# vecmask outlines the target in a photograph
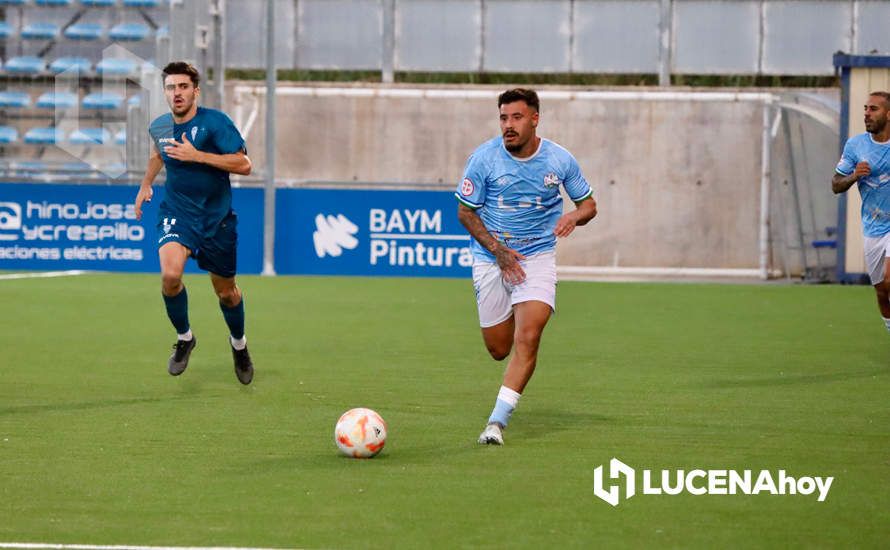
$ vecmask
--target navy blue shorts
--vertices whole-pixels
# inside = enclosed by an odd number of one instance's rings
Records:
[[[234,277],[236,273],[237,233],[237,216],[234,211],[230,211],[228,215],[208,234],[200,221],[183,218],[179,218],[171,214],[161,213],[157,227],[158,235],[158,248],[169,242],[178,242],[190,250],[191,257],[195,259],[199,268],[222,277],[229,278]]]

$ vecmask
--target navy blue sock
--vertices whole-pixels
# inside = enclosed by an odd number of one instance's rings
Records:
[[[188,332],[190,328],[188,316],[188,298],[186,289],[184,286],[180,293],[171,297],[163,295],[164,300],[168,317],[175,328],[178,334],[184,334]]]
[[[241,300],[236,306],[229,308],[220,301],[220,308],[223,314],[226,323],[229,328],[231,336],[237,340],[243,338],[244,334],[245,318],[243,296]]]

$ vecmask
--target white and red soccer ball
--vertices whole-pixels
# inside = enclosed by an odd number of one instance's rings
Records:
[[[344,455],[355,458],[371,458],[378,454],[384,447],[387,435],[387,427],[385,422],[377,412],[366,408],[354,408],[344,413],[338,420],[336,424],[334,437],[336,445]]]

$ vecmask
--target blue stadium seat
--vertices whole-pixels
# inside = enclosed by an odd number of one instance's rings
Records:
[[[127,103],[127,105],[138,106],[141,104],[141,94],[137,93],[128,98]]]
[[[73,40],[97,40],[101,38],[102,34],[102,25],[97,23],[79,23],[81,22],[68,26],[64,32],[64,36]]]
[[[127,41],[137,41],[146,39],[150,35],[151,31],[147,24],[139,23],[121,23],[111,28],[109,32],[109,36],[112,40]]]
[[[63,134],[60,129],[53,127],[36,127],[26,131],[24,138],[24,142],[30,144],[37,144],[50,145],[59,143],[63,141]]]
[[[14,143],[18,141],[18,131],[14,127],[8,126],[0,126],[0,144],[9,144]]]
[[[20,34],[23,39],[36,40],[47,40],[57,38],[59,34],[59,26],[53,23],[47,22],[32,22],[23,27]]]
[[[25,92],[5,91],[0,93],[0,108],[28,108],[31,104],[31,100],[29,95]]]
[[[123,0],[123,5],[129,7],[156,7],[161,4],[160,0]]]
[[[73,144],[82,145],[99,145],[107,143],[111,141],[111,135],[105,128],[81,128],[74,131],[69,135],[68,141]]]
[[[90,7],[110,7],[115,5],[115,0],[80,0],[80,2],[83,6]]]
[[[26,2],[26,0],[0,0],[0,5],[24,5]]]
[[[117,145],[125,145],[127,140],[127,135],[126,130],[121,130],[115,134],[114,139],[114,143]]]
[[[10,169],[21,172],[45,172],[48,168],[47,163],[40,161],[15,161],[10,163]]]
[[[39,6],[69,6],[72,4],[72,0],[35,0],[35,4]]]
[[[73,107],[77,104],[78,98],[76,94],[69,92],[63,92],[57,93],[53,91],[42,93],[38,98],[36,104],[40,108],[60,108],[65,109]]]
[[[131,60],[116,58],[106,58],[99,62],[96,67],[97,72],[102,75],[115,76],[128,76],[134,73],[137,68],[137,64]]]
[[[43,72],[46,70],[46,64],[44,60],[35,56],[21,56],[17,57],[14,57],[8,60],[4,67],[7,72],[19,74],[35,74]]]
[[[65,172],[72,172],[76,173],[91,172],[95,169],[88,163],[81,161],[73,161],[71,162],[65,162],[59,166],[59,170]]]
[[[8,22],[4,21],[0,21],[0,38],[6,38],[10,37],[13,33],[12,26]]]
[[[79,57],[62,57],[51,62],[49,69],[54,73],[61,73],[70,70],[75,69],[81,72],[87,72],[91,70],[92,64],[87,58]]]
[[[93,92],[85,96],[82,101],[82,105],[84,109],[97,110],[110,110],[119,108],[123,102],[123,97],[113,93]]]

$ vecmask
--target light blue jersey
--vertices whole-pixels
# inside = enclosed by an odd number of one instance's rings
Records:
[[[583,176],[576,160],[566,149],[547,139],[542,139],[536,153],[525,159],[517,159],[506,150],[501,136],[486,142],[476,149],[467,162],[463,179],[455,194],[460,202],[478,212],[486,228],[502,243],[526,256],[555,249],[556,240],[554,230],[561,215],[563,202],[559,187],[563,186],[571,200],[578,202],[592,196],[591,188]],[[475,258],[486,261],[494,261],[494,256],[474,240],[470,244]]]
[[[880,237],[890,232],[890,142],[880,143],[874,141],[870,133],[864,133],[852,137],[845,144],[841,158],[836,167],[836,172],[846,177],[852,174],[857,163],[865,160],[869,163],[871,171],[869,176],[860,178],[857,183],[862,200],[861,214],[864,236],[869,237]]]

